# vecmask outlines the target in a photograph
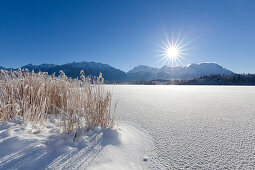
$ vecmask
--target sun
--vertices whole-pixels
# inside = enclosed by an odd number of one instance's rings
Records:
[[[164,61],[163,64],[167,63],[167,64],[171,63],[172,65],[172,66],[178,62],[179,62],[181,57],[185,54],[183,52],[184,50],[180,43],[175,42],[171,43],[170,43],[167,38],[167,42],[163,42],[163,46],[160,46],[161,50],[160,49],[161,54],[159,56],[162,58],[159,60],[163,60]]]
[[[163,64],[170,64],[171,62],[172,67],[180,63],[181,64],[183,64],[181,60],[183,59],[185,55],[191,55],[185,52],[189,49],[186,48],[190,43],[194,41],[194,40],[189,41],[185,41],[186,35],[182,40],[180,37],[180,33],[178,33],[174,38],[174,34],[173,33],[170,41],[168,37],[165,32],[165,40],[164,42],[161,38],[161,45],[157,45],[160,47],[160,50],[156,50],[161,53],[160,54],[156,56],[161,57],[159,61],[163,61]]]
[[[178,49],[174,47],[169,47],[171,48],[166,49],[166,54],[168,58],[173,59],[177,58],[179,55],[179,50]]]

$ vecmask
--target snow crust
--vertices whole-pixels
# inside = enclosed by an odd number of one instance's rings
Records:
[[[155,159],[153,169],[255,169],[255,87],[235,86],[193,86],[155,85],[118,85],[113,87],[113,97],[118,100],[117,120],[132,123],[138,125],[146,131],[152,137],[153,141],[154,151],[158,154],[154,157],[150,156],[150,160]],[[111,85],[108,89],[112,89]]]
[[[118,101],[116,120],[119,125],[117,130],[95,128],[85,132],[84,134],[78,133],[78,137],[74,138],[75,134],[58,135],[56,123],[54,120],[47,122],[45,128],[29,124],[26,126],[22,125],[20,120],[6,123],[0,123],[0,169],[122,169],[254,169],[255,163],[255,87],[223,86],[155,86],[133,85],[120,85],[114,86],[108,85],[105,87],[113,92],[113,99]]]
[[[68,134],[63,134],[59,135],[57,126],[55,121],[47,122],[45,127],[42,127],[29,124],[26,127],[19,119],[17,121],[0,123],[0,169],[91,169],[95,170],[102,169],[146,169],[149,165],[148,149],[151,147],[147,141],[145,133],[137,128],[125,123],[123,123],[114,129],[108,129],[94,128],[88,131]]]

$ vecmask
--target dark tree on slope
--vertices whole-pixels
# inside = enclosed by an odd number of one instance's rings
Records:
[[[175,84],[183,84],[206,85],[255,85],[255,74],[239,74],[223,75],[219,74],[217,75],[210,75],[202,76],[198,78],[195,78],[191,80],[187,81],[181,81],[178,83]]]

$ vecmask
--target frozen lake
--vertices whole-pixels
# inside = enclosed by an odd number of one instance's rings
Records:
[[[118,85],[106,87],[113,90],[114,99],[118,100],[117,120],[121,122],[127,122],[142,129],[152,137],[152,141],[154,145],[154,151],[157,155],[149,159],[155,168],[164,168],[168,169],[185,168],[203,168],[208,169],[227,168],[231,169],[238,168],[251,169],[255,168],[255,87],[219,86],[155,86],[133,85]]]

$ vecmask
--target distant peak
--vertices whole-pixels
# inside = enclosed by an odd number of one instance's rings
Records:
[[[170,67],[166,65],[165,65],[161,67],[161,69]]]
[[[144,65],[139,65],[135,67],[133,68],[152,68],[152,67]]]
[[[202,63],[192,63],[187,65],[186,67],[200,66],[206,65],[206,66],[210,65],[214,66],[212,65],[217,66],[223,67],[222,66],[214,62],[204,62]]]
[[[133,73],[142,71],[151,72],[158,70],[156,69],[158,68],[154,68],[149,66],[144,65],[140,65],[133,68],[133,69],[128,72],[129,73]]]

